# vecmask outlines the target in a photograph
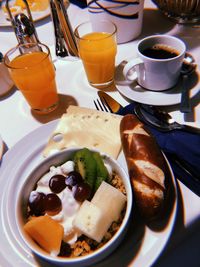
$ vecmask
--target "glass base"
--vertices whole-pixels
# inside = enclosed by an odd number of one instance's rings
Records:
[[[58,106],[59,102],[56,102],[56,103],[52,105],[49,107],[42,109],[33,109],[32,107],[32,111],[35,113],[40,114],[42,115],[43,113],[43,115],[48,114],[55,110]]]
[[[198,16],[194,16],[184,15],[186,16],[182,15],[183,16],[179,15],[173,14],[169,12],[163,11],[162,10],[163,14],[176,23],[181,24],[192,24],[199,23],[200,21],[200,17]]]
[[[105,89],[111,86],[114,82],[113,78],[112,80],[109,81],[104,83],[95,83],[89,82],[91,86],[96,88],[99,89]]]

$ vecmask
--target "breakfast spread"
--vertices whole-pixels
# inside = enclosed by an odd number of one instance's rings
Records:
[[[146,128],[134,115],[127,115],[124,117],[112,114],[74,106],[70,106],[59,122],[56,129],[52,135],[44,151],[44,155],[47,155],[56,149],[60,150],[68,146],[81,146],[84,144],[88,147],[94,147],[98,148],[102,151],[109,153],[113,156],[117,157],[122,146],[126,159],[132,184],[134,189],[134,194],[136,198],[137,204],[142,214],[146,221],[151,221],[155,219],[161,214],[164,209],[168,195],[169,179],[169,169],[162,153],[151,133]],[[61,133],[62,133],[61,141],[55,141],[54,137]],[[98,126],[92,128],[92,124]],[[78,134],[77,141],[75,132]],[[88,131],[93,131],[90,135]]]
[[[103,156],[98,152],[92,151],[86,148],[83,148],[76,151],[72,158],[68,160],[59,166],[51,166],[49,172],[45,173],[39,180],[29,195],[27,211],[27,221],[24,227],[25,232],[41,247],[47,252],[54,256],[76,257],[86,255],[97,249],[111,239],[118,229],[121,224],[126,208],[126,190],[121,178],[113,168],[106,161],[107,156]]]
[[[49,155],[68,147],[84,147],[97,149],[111,156],[116,159],[121,151],[121,144],[119,127],[120,127],[121,116],[115,114],[107,113],[87,108],[80,107],[76,106],[69,106],[66,113],[62,116],[58,123],[56,128],[49,139],[48,143],[43,152],[43,154],[46,158]]]
[[[144,125],[144,124],[139,121],[136,116],[129,114],[124,116],[121,122],[120,129],[121,138],[123,151],[126,159],[130,177],[137,205],[142,215],[147,221],[151,221],[159,217],[162,213],[167,202],[169,187],[169,169],[162,153],[154,138]]]

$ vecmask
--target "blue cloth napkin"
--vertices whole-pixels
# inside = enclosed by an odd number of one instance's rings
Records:
[[[162,132],[152,127],[147,126],[152,133],[155,137],[160,147],[165,154],[171,166],[176,177],[180,180],[187,186],[195,193],[200,196],[200,135],[198,134],[191,133],[180,130],[175,130],[168,132]],[[121,109],[119,113],[120,115],[133,114],[133,110],[134,103],[132,103],[127,106]],[[179,163],[183,163],[184,167],[185,165],[190,172],[189,173],[181,167]]]
[[[85,0],[71,0],[69,1],[75,5],[80,6],[78,7],[83,8],[87,7],[87,1]]]

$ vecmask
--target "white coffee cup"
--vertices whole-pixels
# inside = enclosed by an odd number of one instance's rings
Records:
[[[168,35],[154,35],[145,38],[140,41],[137,46],[137,57],[132,59],[127,63],[123,69],[123,73],[126,80],[133,81],[137,81],[139,85],[147,89],[155,91],[162,91],[171,88],[177,84],[180,74],[180,72],[186,49],[184,42],[178,38]],[[160,54],[161,52],[165,54],[165,56]],[[154,51],[157,49],[156,53]],[[157,51],[160,49],[160,52]]]
[[[142,28],[143,20],[143,16],[144,0],[134,1],[135,0],[130,1],[124,0],[116,1],[118,0],[87,0],[89,16],[91,21],[95,24],[99,20],[109,20],[113,22],[117,27],[117,43],[123,43],[128,42],[136,38],[140,35]]]

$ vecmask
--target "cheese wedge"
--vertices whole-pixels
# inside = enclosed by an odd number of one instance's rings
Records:
[[[56,128],[52,134],[43,152],[43,156],[46,157],[49,155],[64,149],[66,148],[79,147],[86,147],[90,149],[96,149],[109,155],[117,159],[121,149],[120,128],[119,130],[120,122],[122,117],[114,114],[98,111],[92,109],[75,106],[69,106],[66,113],[62,116]]]

